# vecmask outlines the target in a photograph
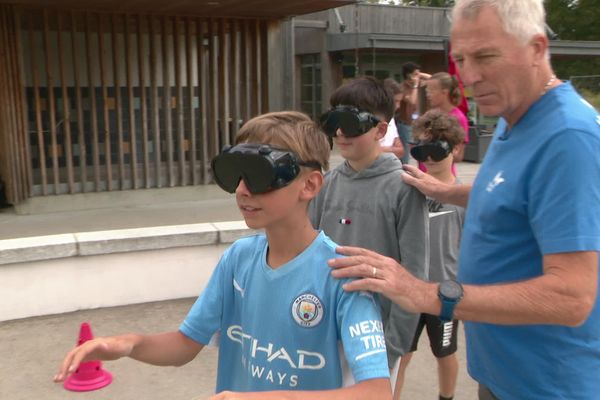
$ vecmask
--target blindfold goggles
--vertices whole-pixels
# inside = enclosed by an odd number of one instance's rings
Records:
[[[316,162],[301,162],[294,152],[273,148],[269,145],[263,144],[244,143],[233,146],[226,146],[219,155],[214,158],[211,163],[214,178],[219,187],[230,193],[235,193],[241,179],[252,194],[259,194],[284,187],[294,180],[300,174],[300,166],[305,166],[321,170],[321,165]]]
[[[333,108],[321,115],[320,120],[320,124],[325,133],[330,137],[335,137],[338,127],[343,133],[345,137],[356,137],[364,134],[377,125],[381,120],[368,112],[361,111],[357,108],[349,106],[345,106],[341,105]]]
[[[421,141],[414,143],[414,146],[410,150],[410,155],[418,161],[425,162],[429,156],[433,161],[437,162],[446,158],[451,152],[452,148],[448,142],[440,140],[433,142],[425,142]]]

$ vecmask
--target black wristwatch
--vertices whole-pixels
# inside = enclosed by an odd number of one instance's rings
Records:
[[[440,320],[443,322],[448,322],[452,321],[455,307],[462,298],[463,296],[463,288],[461,284],[454,280],[446,280],[438,285],[438,296],[441,301],[442,307],[441,306]]]

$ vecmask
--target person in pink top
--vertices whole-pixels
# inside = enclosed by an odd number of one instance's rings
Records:
[[[457,107],[461,99],[461,94],[457,78],[445,72],[439,72],[434,74],[426,82],[426,94],[432,109],[438,109],[455,117],[465,132],[464,142],[456,146],[456,154],[453,159],[455,163],[463,160],[464,154],[464,147],[469,141],[469,127],[467,118],[461,110]],[[426,173],[427,169],[423,163],[419,162],[419,168]],[[456,170],[454,165],[452,165],[452,172],[456,176]]]

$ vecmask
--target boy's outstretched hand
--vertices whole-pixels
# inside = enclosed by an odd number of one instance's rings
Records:
[[[58,372],[54,377],[54,382],[62,382],[71,374],[76,371],[79,366],[82,362],[94,360],[115,360],[130,355],[134,345],[134,340],[133,335],[124,335],[115,337],[97,338],[87,341],[68,352],[61,365]]]

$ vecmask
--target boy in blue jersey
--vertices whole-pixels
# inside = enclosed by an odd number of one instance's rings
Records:
[[[153,365],[182,365],[190,361],[209,343],[219,344],[219,354],[216,395],[212,399],[268,399],[273,398],[306,399],[361,399],[369,396],[379,399],[391,399],[385,343],[378,305],[369,293],[348,294],[341,289],[344,282],[332,278],[326,261],[335,256],[336,244],[312,227],[307,212],[308,203],[319,191],[323,182],[322,170],[328,167],[329,145],[325,136],[306,115],[295,112],[277,112],[256,117],[244,125],[237,136],[235,146],[226,148],[212,162],[213,175],[220,187],[235,195],[240,210],[248,226],[254,229],[264,229],[264,233],[237,240],[222,256],[206,288],[193,306],[178,331],[155,335],[130,334],[91,340],[75,348],[65,358],[54,381],[62,381],[86,359],[111,360],[127,356]],[[353,378],[345,374],[347,366]]]

